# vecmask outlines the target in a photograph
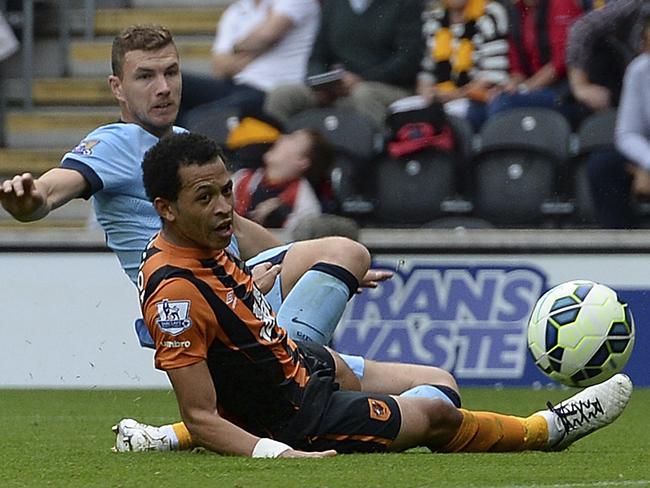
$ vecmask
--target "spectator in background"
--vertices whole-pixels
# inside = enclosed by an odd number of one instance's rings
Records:
[[[422,70],[418,76],[417,85],[417,93],[431,99],[435,98],[444,103],[446,112],[462,117],[468,117],[476,131],[484,119],[484,106],[498,91],[498,86],[508,81],[508,14],[504,6],[497,1],[481,0],[446,0],[441,3],[434,2],[423,14],[423,32],[427,48],[421,64]]]
[[[545,107],[560,110],[568,116],[568,109],[562,102],[568,95],[568,82],[566,78],[565,57],[566,42],[569,28],[582,13],[582,9],[576,0],[516,0],[511,14],[509,43],[510,69],[510,78],[503,88],[503,92],[487,105],[487,117],[505,110],[518,107]]]
[[[319,0],[237,0],[228,7],[221,17],[212,49],[213,55],[212,62],[215,78],[184,74],[184,87],[178,123],[183,126],[191,119],[220,110],[226,107],[261,106],[267,91],[278,85],[301,82],[305,76],[307,59],[317,31],[320,14]]]
[[[571,28],[567,43],[566,56],[567,71],[572,96],[590,112],[617,106],[625,68],[631,59],[640,52],[640,26],[638,22],[644,0],[619,0],[608,3],[604,8],[590,12],[578,20]]]
[[[340,79],[311,88],[305,84],[279,86],[269,93],[265,105],[266,112],[285,122],[292,116],[310,107],[333,105],[349,107],[365,115],[379,126],[383,125],[387,106],[394,101],[413,94],[419,62],[422,56],[423,43],[421,36],[421,2],[417,0],[327,0],[323,5],[320,28],[308,62],[308,75],[319,75],[340,67]]]
[[[625,69],[631,59],[642,50],[642,24],[645,0],[619,0],[608,3],[601,9],[590,12],[576,22],[571,29],[567,46],[567,69],[572,96],[581,104],[584,114],[618,106]],[[629,228],[637,225],[630,192],[632,177],[625,169],[627,159],[613,147],[592,152],[586,162],[591,192],[597,221],[603,228]],[[639,173],[639,181],[643,181],[643,173]]]
[[[646,199],[650,198],[650,93],[648,89],[648,81],[650,77],[650,17],[646,16],[643,20],[642,36],[644,43],[643,52],[633,60],[626,70],[617,119],[615,138],[617,148],[629,162],[626,169],[631,176],[631,192],[636,198]]]
[[[235,210],[240,214],[267,227],[276,228],[282,227],[292,229],[303,218],[321,215],[321,205],[313,187],[324,180],[333,162],[333,151],[320,133],[309,129],[302,129],[279,137],[273,145],[263,156],[263,167],[256,169],[242,169],[233,174],[235,205]]]

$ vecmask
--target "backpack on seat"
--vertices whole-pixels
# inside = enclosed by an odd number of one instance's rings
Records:
[[[442,202],[456,195],[456,187],[457,157],[453,130],[441,104],[437,103],[430,103],[422,97],[415,96],[399,100],[390,106],[387,121],[389,131],[386,152],[377,162],[375,172],[376,217],[383,223],[404,224],[421,224],[436,219],[444,214]]]
[[[442,104],[435,102],[431,103],[422,97],[415,96],[405,98],[393,103],[389,108],[389,114],[386,121],[390,132],[388,137],[387,152],[393,158],[403,157],[425,149],[437,149],[443,151],[453,151],[455,146],[453,130],[449,123]]]

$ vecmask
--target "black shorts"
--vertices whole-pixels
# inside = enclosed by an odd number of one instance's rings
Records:
[[[389,395],[340,390],[334,380],[334,359],[324,347],[311,343],[299,343],[301,353],[317,364],[323,365],[313,370],[298,413],[291,421],[273,434],[275,438],[290,445],[295,449],[309,451],[318,451],[335,448],[339,453],[364,452],[385,452],[398,434],[401,424],[401,415],[396,401]]]

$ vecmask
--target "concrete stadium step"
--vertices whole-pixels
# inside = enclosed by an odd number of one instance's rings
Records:
[[[119,120],[119,110],[115,107],[92,110],[75,110],[51,110],[11,111],[7,114],[5,124],[7,146],[11,148],[30,148],[73,147],[89,132],[99,126]]]
[[[66,105],[101,106],[112,105],[116,103],[109,86],[106,78],[55,78],[51,79],[35,79],[32,88],[32,100],[35,105]]]
[[[30,172],[37,177],[52,168],[58,166],[62,156],[68,149],[61,148],[59,149],[48,148],[42,149],[18,149],[6,148],[0,150],[0,179],[9,177],[26,172]]]
[[[112,38],[105,38],[92,41],[75,41],[71,43],[70,54],[70,68],[73,76],[107,76],[111,73],[110,60]],[[183,70],[206,74],[211,73],[211,48],[214,36],[206,36],[191,38],[180,36],[175,36],[175,41],[178,47]]]
[[[137,24],[153,23],[162,25],[169,29],[173,35],[186,34],[214,34],[220,16],[224,9],[223,5],[209,8],[205,7],[177,8],[145,8],[97,9],[95,17],[95,34],[100,35],[115,35],[122,29],[130,25]]]

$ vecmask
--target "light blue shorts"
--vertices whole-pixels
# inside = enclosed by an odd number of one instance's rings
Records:
[[[262,252],[246,261],[247,267],[252,268],[257,264],[269,262],[273,265],[282,263],[287,251],[292,245],[292,243],[272,248]],[[271,290],[265,294],[266,298],[273,310],[277,313],[283,301],[280,275],[278,275]]]
[[[358,379],[360,380],[363,378],[365,367],[365,359],[361,356],[350,355],[339,353],[339,355],[350,368]]]

